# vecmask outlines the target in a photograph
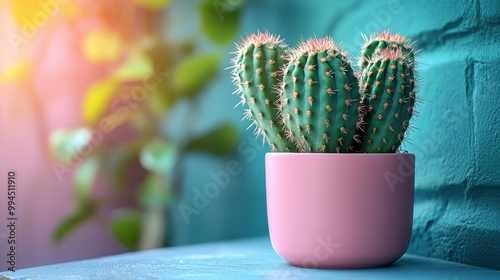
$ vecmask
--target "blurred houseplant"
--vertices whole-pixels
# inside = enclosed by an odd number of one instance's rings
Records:
[[[202,152],[221,157],[232,153],[236,143],[236,131],[230,124],[223,124],[202,135],[193,135],[191,128],[199,116],[194,109],[188,119],[175,120],[183,123],[183,141],[176,141],[162,127],[167,112],[181,101],[195,105],[197,98],[218,70],[221,56],[237,32],[242,1],[205,0],[201,1],[144,0],[78,1],[50,1],[46,4],[33,5],[31,1],[15,1],[9,3],[11,14],[19,29],[19,34],[9,38],[12,46],[21,50],[19,60],[11,65],[1,76],[3,82],[13,80],[34,79],[30,57],[43,55],[44,46],[50,38],[51,26],[62,25],[71,29],[77,39],[67,45],[81,55],[75,62],[74,67],[98,72],[96,80],[89,85],[83,94],[81,105],[82,126],[60,129],[51,132],[49,141],[50,149],[55,159],[51,166],[61,182],[66,176],[72,177],[76,204],[74,208],[54,231],[53,238],[59,243],[81,224],[97,216],[102,209],[110,210],[104,221],[118,241],[131,250],[151,248],[163,245],[167,206],[171,199],[180,189],[182,182],[182,171],[179,164],[188,152]],[[193,15],[199,15],[199,24],[186,39],[167,35],[196,21]],[[92,188],[99,181],[114,187],[107,190],[96,190]],[[174,17],[176,22],[169,22],[169,17]],[[40,15],[47,19],[40,22]],[[86,61],[82,67],[79,61]]]

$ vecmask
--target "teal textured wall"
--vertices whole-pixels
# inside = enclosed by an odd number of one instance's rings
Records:
[[[360,33],[370,33],[389,28],[415,39],[422,50],[417,59],[421,73],[419,115],[413,122],[415,129],[404,148],[416,155],[416,188],[414,230],[409,251],[413,253],[496,269],[500,269],[500,157],[500,100],[497,96],[500,85],[500,72],[497,67],[500,63],[500,0],[460,0],[316,1],[259,1],[247,1],[241,32],[242,36],[260,29],[281,34],[289,44],[296,44],[302,37],[332,35],[336,41],[341,41],[354,58],[362,41]],[[193,201],[192,189],[185,190],[185,194],[172,207],[170,240],[172,245],[262,234],[266,231],[263,155],[269,149],[250,144],[251,134],[243,130],[249,124],[236,122],[242,131],[242,148],[233,158],[243,166],[241,173],[233,177],[229,185],[219,197],[213,199],[202,213],[194,215],[191,224],[184,223],[176,208],[179,203]],[[242,108],[230,109],[238,101],[233,95],[228,73],[221,71],[219,80],[215,81],[208,95],[221,111],[217,112],[215,119],[240,120]],[[209,172],[224,169],[227,161],[217,162],[196,159],[192,162],[199,168],[191,170],[186,185],[201,188],[211,179]]]
[[[413,125],[416,129],[411,135],[405,149],[416,154],[416,194],[413,238],[409,251],[413,253],[481,266],[500,269],[500,123],[499,119],[500,101],[496,96],[500,85],[500,71],[494,69],[500,62],[500,0],[477,0],[447,1],[443,0],[403,1],[353,1],[351,9],[341,11],[342,16],[331,24],[331,33],[336,40],[342,40],[350,52],[355,51],[359,38],[351,39],[361,32],[368,33],[387,28],[409,36],[416,40],[421,51],[418,58],[421,72],[419,117],[414,120]]]

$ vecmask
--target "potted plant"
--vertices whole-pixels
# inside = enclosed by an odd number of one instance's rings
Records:
[[[414,180],[414,154],[397,152],[407,130],[410,118],[414,115],[415,95],[415,78],[414,45],[402,36],[385,32],[370,37],[362,50],[359,73],[354,71],[346,53],[330,37],[307,39],[289,50],[279,36],[259,32],[249,36],[239,44],[233,60],[233,78],[241,98],[241,104],[246,104],[245,116],[256,126],[255,133],[265,137],[273,152],[266,154],[266,185],[267,207],[270,238],[275,252],[291,264],[306,267],[343,268],[365,268],[389,265],[402,256],[408,247],[412,228]]]

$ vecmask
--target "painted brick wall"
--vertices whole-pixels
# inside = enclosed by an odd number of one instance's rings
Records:
[[[500,269],[500,102],[499,96],[500,82],[500,0],[408,0],[366,1],[358,0],[345,3],[325,1],[316,5],[293,2],[297,10],[306,10],[321,6],[322,16],[309,16],[305,22],[295,17],[294,21],[283,25],[279,32],[284,33],[289,43],[294,44],[300,37],[332,35],[336,41],[342,41],[344,47],[354,56],[363,40],[359,33],[370,33],[389,28],[413,38],[422,50],[418,58],[421,72],[419,117],[413,122],[415,129],[405,147],[408,151],[416,154],[417,161],[415,214],[413,238],[408,252],[491,268]],[[288,28],[288,24],[299,26],[298,28]]]
[[[413,238],[409,251],[413,253],[491,268],[500,269],[500,100],[497,96],[500,85],[500,72],[496,67],[500,62],[500,1],[496,0],[446,0],[392,1],[353,1],[349,10],[343,10],[341,19],[332,24],[331,34],[351,50],[355,50],[361,38],[352,39],[353,34],[366,33],[388,28],[414,38],[422,50],[419,57],[421,73],[419,117],[413,122],[415,129],[410,138],[411,143],[404,146],[408,151],[416,154],[417,161],[415,213]]]
[[[414,130],[405,149],[416,154],[417,162],[414,232],[409,252],[417,254],[491,268],[500,269],[500,100],[500,70],[500,0],[383,0],[379,1],[357,0],[343,1],[254,0],[247,1],[241,31],[242,36],[260,29],[280,34],[293,46],[303,37],[330,35],[354,56],[359,52],[359,46],[363,41],[360,33],[371,33],[388,28],[414,38],[422,50],[418,58],[421,72],[419,117],[413,121]],[[244,165],[242,174],[232,184],[220,199],[216,199],[203,213],[195,217],[190,225],[178,221],[178,212],[173,218],[176,229],[172,243],[189,243],[252,235],[265,232],[265,209],[263,160],[266,149],[255,148],[256,158]],[[241,108],[231,109],[238,100],[223,96],[219,92],[232,92],[233,88],[227,75],[221,75],[220,80],[215,82],[212,97],[220,108],[228,108],[223,114],[239,119]],[[237,123],[244,130],[249,123]],[[251,139],[250,131],[242,139]],[[208,179],[200,178],[199,186]],[[200,174],[208,174],[208,169]]]

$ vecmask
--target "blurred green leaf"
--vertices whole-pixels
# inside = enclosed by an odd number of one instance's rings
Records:
[[[164,175],[169,173],[174,167],[177,160],[178,152],[177,147],[169,143],[163,141],[159,139],[155,139],[145,145],[145,146],[142,150],[140,156],[140,161],[143,167],[148,170],[154,173]]]
[[[112,72],[112,78],[119,81],[125,81],[144,80],[152,75],[153,71],[153,66],[151,61],[149,57],[142,53],[138,51],[131,51],[127,59],[124,63]]]
[[[70,158],[80,153],[91,140],[91,131],[87,128],[79,128],[75,129],[65,129],[57,130],[51,133],[49,139],[50,150],[55,157],[62,161],[66,161]]]
[[[111,148],[109,153],[106,158],[106,166],[103,168],[108,168],[102,173],[106,173],[110,175],[113,181],[120,190],[125,190],[128,184],[127,175],[131,168],[136,162],[138,155],[138,149],[131,145],[123,147],[115,147]]]
[[[132,0],[134,3],[144,8],[146,8],[155,11],[160,10],[166,7],[171,1],[172,0]]]
[[[90,194],[91,188],[99,172],[101,165],[101,160],[97,157],[89,157],[84,159],[80,166],[76,169],[75,173],[74,182],[74,190],[77,197],[81,200],[88,198]]]
[[[140,240],[141,224],[141,215],[136,211],[129,209],[119,209],[114,212],[111,218],[111,229],[114,236],[123,246],[130,250],[137,250],[139,245]]]
[[[168,97],[170,94],[164,89],[160,89],[162,90],[155,90],[151,91],[148,99],[147,100],[149,107],[150,108],[152,113],[153,113],[157,116],[162,116],[165,112],[167,108],[171,105],[169,101]]]
[[[232,153],[236,147],[238,137],[237,132],[234,126],[230,123],[226,123],[219,126],[213,130],[204,135],[200,137],[196,138],[190,140],[185,147],[185,150],[189,152],[203,152],[210,153],[216,155],[222,156],[227,155]]]
[[[180,63],[174,71],[173,76],[173,86],[175,91],[184,96],[188,97],[192,97],[205,86],[210,79],[214,76],[217,70],[219,61],[219,56],[215,54],[203,54],[201,55],[191,56],[180,62]]]
[[[87,200],[78,201],[77,204],[72,213],[67,216],[56,228],[53,233],[52,238],[54,242],[59,243],[66,237],[76,228],[83,223],[91,218],[95,212],[97,204],[96,200],[87,199]]]
[[[219,44],[226,44],[232,42],[238,31],[240,19],[240,11],[237,5],[234,5],[230,2],[237,2],[235,1],[221,1],[216,0],[212,1],[206,1],[201,4],[200,8],[201,24],[201,28],[205,35],[212,41]]]
[[[146,136],[151,134],[155,129],[155,124],[154,120],[151,119],[151,114],[150,116],[148,111],[142,110],[137,110],[133,112],[133,114],[129,120],[128,124],[132,127],[137,134],[137,135],[141,135]]]
[[[147,176],[143,183],[142,183],[139,195],[140,204],[144,207],[147,208],[166,207],[170,203],[171,199],[171,195],[168,188],[164,185],[166,180],[163,180],[161,175],[151,173],[147,175]]]
[[[162,41],[155,41],[151,47],[146,50],[146,55],[154,62],[155,70],[161,72],[171,72],[171,68],[174,63],[174,56],[179,54],[174,45],[168,42]]]
[[[96,123],[101,117],[104,113],[109,103],[112,99],[120,84],[119,82],[111,78],[97,82],[90,86],[84,96],[82,111],[84,121],[92,125]]]

